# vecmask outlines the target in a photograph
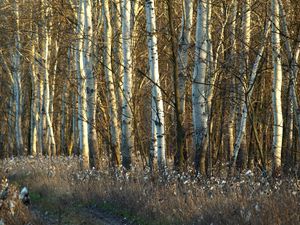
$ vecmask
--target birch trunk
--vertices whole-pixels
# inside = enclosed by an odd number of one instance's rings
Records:
[[[47,23],[47,19],[49,16],[49,8],[47,0],[43,0],[43,5],[45,8],[45,12],[44,25],[43,29],[45,37],[44,38],[44,56],[43,54],[44,62],[44,92],[43,96],[44,100],[44,111],[46,119],[46,122],[49,134],[49,139],[50,143],[48,143],[48,155],[50,156],[54,153],[55,156],[56,152],[56,144],[55,142],[53,129],[49,111],[50,103],[50,98],[49,77],[49,61],[50,51],[49,53],[50,40],[49,29]]]
[[[118,122],[117,104],[114,84],[112,70],[112,62],[111,58],[112,50],[112,30],[110,22],[110,17],[109,2],[106,0],[102,0],[103,13],[104,21],[104,52],[103,50],[104,67],[106,79],[107,92],[109,105],[110,123],[111,151],[112,149],[112,160],[115,166],[118,167],[121,165],[120,154],[120,139],[119,141],[120,134]]]
[[[207,136],[208,126],[207,128],[208,115],[206,109],[207,104],[205,96],[205,85],[207,69],[207,53],[208,47],[207,38],[207,30],[206,28],[208,23],[207,19],[207,15],[208,1],[206,0],[204,1],[198,0],[197,17],[196,33],[195,54],[195,64],[193,76],[192,87],[192,97],[193,113],[194,135],[193,139],[195,148],[195,167],[196,171],[201,173],[202,175],[206,174],[205,161],[206,150],[208,150],[204,148],[205,139]]]
[[[51,124],[53,124],[54,124],[54,116],[53,118],[54,110],[54,100],[56,81],[57,70],[58,60],[58,53],[59,49],[58,42],[59,41],[55,40],[54,49],[54,55],[55,64],[54,62],[52,81],[50,93],[49,102],[49,112]],[[56,146],[55,148],[51,148],[51,154],[52,156],[56,156],[57,155],[57,151]],[[48,135],[50,135],[49,139],[51,140],[52,139],[50,129],[48,129]],[[53,125],[52,125],[52,129],[53,129]],[[52,24],[49,25],[52,26]],[[53,132],[54,134],[54,131]]]
[[[120,112],[122,108],[123,96],[122,92],[123,88],[123,83],[122,79],[123,75],[123,69],[122,71],[123,65],[122,45],[121,24],[121,17],[122,19],[121,10],[121,4],[118,0],[114,0],[112,5],[113,5],[113,36],[114,36],[113,43],[113,54],[114,58],[113,69],[115,77],[115,86],[117,98],[117,103],[120,110],[118,111]],[[121,115],[121,113],[118,114]]]
[[[92,6],[90,0],[84,0],[84,29],[83,27],[84,33],[84,50],[83,54],[84,60],[84,68],[80,68],[84,70],[86,77],[86,84],[87,86],[86,91],[87,97],[86,102],[87,100],[88,131],[89,151],[91,156],[90,161],[91,165],[99,168],[100,165],[98,151],[98,145],[96,127],[96,95],[97,85],[93,71],[93,42],[92,44],[93,36],[92,13]]]
[[[233,158],[234,150],[234,136],[235,114],[235,103],[234,105],[235,98],[234,93],[234,88],[235,84],[233,75],[231,75],[228,82],[228,88],[229,92],[228,101],[229,110],[228,119],[226,126],[227,133],[228,161],[229,161]],[[233,73],[233,68],[235,67],[236,57],[236,30],[237,8],[237,2],[236,0],[232,0],[230,7],[230,14],[228,30],[229,34],[229,47],[230,49],[228,53],[229,54],[227,59],[228,65],[228,73],[231,74]]]
[[[122,141],[121,145],[122,153],[122,165],[127,169],[131,169],[131,156],[134,146],[133,126],[132,91],[132,73],[133,75],[132,66],[131,44],[130,42],[131,38],[130,25],[130,13],[131,5],[129,0],[122,0],[122,42],[124,66],[123,85],[123,95],[124,101],[123,99],[122,114]]]
[[[30,152],[32,156],[36,156],[37,154],[37,149],[38,139],[37,135],[38,135],[37,129],[38,123],[38,87],[39,89],[38,82],[36,72],[36,65],[35,60],[36,54],[35,45],[36,35],[33,35],[33,39],[31,45],[31,72],[32,90],[31,111],[31,133],[30,138],[31,136],[30,145]],[[32,32],[34,33],[35,32],[32,28]]]
[[[159,168],[162,169],[166,166],[165,149],[165,137],[164,108],[163,104],[162,93],[160,87],[159,73],[158,60],[157,37],[155,9],[154,0],[146,0],[146,15],[147,27],[146,25],[147,30],[148,48],[150,72],[151,78],[154,84],[152,84],[152,99],[154,108],[152,108],[152,120],[153,118],[152,125],[156,127],[151,130],[157,132],[151,135],[157,140],[157,160]]]
[[[20,56],[21,45],[19,25],[19,4],[18,0],[15,0],[14,3],[15,18],[16,26],[16,31],[14,36],[15,40],[15,51],[13,54],[12,59],[13,77],[14,81],[13,84],[14,88],[15,106],[15,124],[16,142],[16,146],[17,154],[19,155],[23,155],[24,153],[23,138],[22,133],[22,129],[21,125],[22,121],[21,112],[21,100],[22,102],[21,92],[22,88],[21,83],[21,73],[20,69],[21,65],[20,61],[21,55]]]
[[[251,35],[251,0],[244,0],[242,8],[242,37],[241,42],[240,73],[240,77],[238,85],[238,95],[239,103],[237,109],[237,117],[238,123],[236,129],[236,140],[239,133],[245,133],[242,137],[240,146],[238,158],[238,168],[245,169],[247,164],[248,151],[247,147],[246,132],[246,128],[243,132],[239,130],[240,126],[238,124],[241,124],[243,119],[242,116],[244,112],[243,106],[246,101],[246,90],[248,77],[247,77],[249,61],[249,51]]]
[[[151,141],[149,155],[149,165],[151,169],[155,169],[155,163],[157,163],[158,150],[157,137],[157,126],[155,126],[155,123],[157,116],[155,112],[156,106],[156,102],[154,97],[153,96],[154,92],[153,94],[155,84],[152,84],[151,92]],[[152,64],[153,58],[151,48],[153,44],[151,39],[151,35],[147,34],[150,32],[151,28],[151,22],[149,18],[151,17],[149,7],[151,7],[151,2],[150,4],[146,1],[145,9],[146,17],[146,24],[147,36],[148,54],[148,58],[150,77],[154,83],[153,76],[153,62]]]
[[[273,173],[275,176],[279,175],[281,168],[281,152],[282,148],[283,128],[283,124],[282,107],[281,100],[282,78],[281,51],[280,38],[280,22],[279,9],[279,5],[277,0],[272,0],[271,4],[272,18],[272,53],[274,73],[272,95],[273,115],[274,119],[273,132],[273,142],[272,146],[273,156]]]
[[[85,34],[84,24],[87,16],[86,13],[86,0],[81,0],[78,13],[78,34],[77,55],[79,61],[77,67],[79,69],[78,73],[79,87],[79,104],[78,108],[79,120],[79,126],[80,134],[79,132],[80,140],[80,151],[82,156],[81,169],[90,169],[89,154],[88,130],[87,95],[87,91],[86,93],[87,85],[87,73],[85,69],[87,65],[87,60],[85,54],[85,48],[84,44]]]
[[[50,118],[53,123],[54,105],[54,97],[55,93],[56,79],[57,72],[58,58],[59,47],[58,44],[58,40],[56,39],[54,43],[54,53],[53,55],[55,62],[54,61],[53,72],[52,81],[50,95],[50,102],[49,106]]]

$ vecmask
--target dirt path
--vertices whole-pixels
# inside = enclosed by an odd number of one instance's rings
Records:
[[[53,214],[36,207],[35,206],[32,210],[36,216],[40,219],[42,224],[49,225],[106,225],[134,225],[126,220],[110,214],[106,212],[95,207],[80,207],[76,208],[72,207],[66,207],[66,210],[62,211],[61,213],[57,213]]]

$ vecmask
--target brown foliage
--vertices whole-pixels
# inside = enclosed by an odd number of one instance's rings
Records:
[[[64,212],[72,205],[84,205],[88,207],[93,206],[96,211],[105,209],[114,214],[136,220],[136,224],[271,224],[294,224],[300,220],[299,189],[299,181],[295,178],[279,179],[242,175],[238,178],[213,178],[207,179],[193,178],[186,174],[178,174],[172,171],[167,171],[161,175],[135,170],[130,173],[115,172],[102,168],[104,172],[94,171],[78,172],[79,159],[75,158],[68,159],[62,158],[56,160],[39,159],[17,160],[2,165],[10,174],[14,174],[11,178],[25,184],[35,193],[41,196],[40,200],[32,203],[41,206],[39,201],[43,201],[44,208],[47,201],[54,211],[60,209],[60,216],[64,216]]]
[[[12,185],[8,185],[8,189],[3,187],[6,182],[2,182],[2,185],[0,185],[0,190],[2,190],[6,193],[1,196],[0,203],[0,220],[3,224],[8,225],[35,224],[40,224],[37,219],[32,213],[27,206],[25,206],[19,198],[19,192],[16,186]],[[2,181],[4,181],[7,179],[3,176]]]

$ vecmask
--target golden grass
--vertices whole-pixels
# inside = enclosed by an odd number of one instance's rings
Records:
[[[187,174],[177,174],[171,170],[162,175],[152,174],[136,168],[130,173],[115,172],[106,168],[100,171],[88,171],[84,172],[79,170],[79,160],[75,158],[61,158],[50,160],[44,158],[38,159],[23,158],[10,161],[6,160],[1,162],[1,170],[6,172],[10,179],[20,185],[27,185],[34,198],[33,202],[43,208],[53,212],[57,215],[64,216],[67,207],[93,206],[93,210],[106,210],[114,214],[134,220],[136,224],[297,224],[300,220],[299,181],[295,178],[276,180],[270,178],[241,176],[240,178],[223,179],[219,178],[201,179],[192,178]]]

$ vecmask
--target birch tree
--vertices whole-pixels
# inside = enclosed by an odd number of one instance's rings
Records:
[[[98,142],[97,142],[96,119],[96,97],[97,84],[93,70],[93,36],[92,13],[92,9],[91,0],[84,0],[84,53],[83,51],[84,57],[84,70],[86,74],[87,86],[86,90],[87,98],[88,122],[88,128],[89,150],[93,158],[93,165],[99,168]]]
[[[77,28],[78,36],[77,53],[76,51],[77,57],[77,68],[79,96],[78,103],[78,112],[79,120],[78,124],[79,128],[80,150],[82,157],[82,166],[81,164],[82,169],[89,169],[90,165],[89,160],[89,149],[88,134],[87,99],[87,95],[86,91],[87,85],[87,73],[85,69],[86,67],[86,58],[84,50],[84,22],[87,18],[86,17],[88,12],[86,10],[85,0],[80,0],[80,5],[78,9],[78,15],[77,22],[78,20]]]
[[[272,0],[271,4],[272,20],[271,18],[272,24],[272,48],[273,70],[274,75],[273,80],[272,97],[273,115],[274,119],[273,130],[273,142],[272,146],[273,156],[273,172],[274,176],[279,175],[281,167],[281,156],[283,133],[283,124],[282,105],[281,100],[282,78],[281,51],[280,36],[280,24],[279,7],[278,0]]]
[[[110,22],[110,18],[109,1],[105,0],[102,0],[102,4],[104,24],[104,32],[103,36],[104,42],[104,50],[103,52],[104,66],[106,81],[109,108],[110,128],[111,143],[112,157],[113,162],[118,168],[121,164],[120,157],[120,141],[119,139],[120,135],[118,121],[117,104],[113,77],[112,68],[112,59],[111,61],[112,53],[112,30]]]
[[[31,110],[31,127],[30,132],[31,130],[30,138],[31,136],[30,145],[30,151],[31,155],[36,156],[38,151],[37,152],[38,142],[38,115],[39,117],[38,110],[38,102],[39,104],[38,97],[38,90],[39,86],[36,71],[36,59],[35,61],[36,55],[36,43],[37,37],[36,33],[33,28],[34,26],[35,25],[31,24],[32,29],[32,33],[31,50],[31,73],[32,89]]]
[[[15,124],[16,144],[16,148],[18,155],[23,155],[24,148],[23,143],[22,129],[21,104],[22,99],[21,94],[22,89],[21,78],[21,53],[20,55],[21,47],[20,33],[19,22],[19,2],[16,0],[13,3],[14,7],[15,17],[15,23],[16,29],[14,35],[15,43],[15,47],[14,51],[12,55],[12,64],[13,86],[13,90],[15,101]]]
[[[228,120],[226,126],[227,134],[228,154],[228,158],[230,161],[233,157],[234,149],[234,135],[235,113],[235,103],[234,105],[235,94],[234,90],[235,82],[234,76],[232,76],[234,72],[234,68],[236,60],[236,31],[237,9],[237,2],[236,0],[232,0],[229,8],[230,12],[228,28],[229,48],[228,52],[228,56],[226,59],[226,64],[228,64],[228,68],[229,68],[228,72],[231,76],[229,80],[228,83],[228,89],[229,93],[228,102],[229,109]]]
[[[123,77],[123,92],[122,115],[122,141],[121,145],[122,155],[122,165],[127,169],[131,169],[131,156],[134,146],[133,126],[132,91],[132,77],[133,73],[132,68],[132,61],[131,46],[130,39],[131,41],[130,22],[130,13],[131,5],[129,0],[122,0],[122,41],[124,74]]]
[[[147,26],[148,52],[149,63],[150,71],[150,75],[153,82],[152,87],[152,112],[152,133],[152,142],[158,142],[156,143],[152,143],[152,157],[156,155],[157,150],[157,159],[159,167],[162,169],[166,166],[165,149],[165,129],[164,108],[163,104],[162,93],[160,87],[159,73],[158,60],[157,37],[155,9],[154,0],[146,0],[146,16]]]
[[[49,47],[51,43],[50,39],[50,35],[49,31],[50,29],[48,26],[48,19],[50,14],[49,12],[49,8],[48,1],[46,0],[42,0],[42,5],[45,11],[44,18],[43,30],[44,36],[44,44],[43,57],[44,65],[43,63],[44,69],[44,91],[43,95],[44,105],[44,110],[47,127],[47,131],[49,132],[49,140],[50,142],[48,148],[49,149],[48,154],[49,156],[54,155],[55,157],[56,153],[56,146],[52,124],[52,122],[50,116],[49,108],[50,104],[50,97],[49,76],[49,58],[50,56]]]
[[[205,83],[207,71],[207,53],[208,49],[207,36],[207,15],[208,1],[198,0],[197,13],[196,33],[195,48],[195,62],[192,85],[192,95],[193,115],[194,135],[193,140],[195,148],[195,167],[196,171],[206,175],[205,162],[206,149],[204,148],[205,140],[207,134],[208,128],[207,126],[208,116],[206,108],[207,104],[205,96]]]
[[[121,28],[122,30],[121,21],[122,17],[121,12],[121,1],[116,0],[112,0],[112,8],[113,16],[112,14],[113,32],[113,38],[114,36],[113,43],[113,69],[115,77],[115,86],[117,98],[117,103],[120,110],[122,108],[123,96],[122,92],[123,88],[123,83],[122,79],[123,75],[122,64],[123,64],[122,45],[122,41]]]
[[[243,107],[244,102],[246,102],[246,90],[248,77],[247,77],[249,61],[249,54],[251,35],[251,0],[244,0],[242,4],[242,36],[241,40],[240,67],[240,76],[238,82],[238,96],[239,102],[237,108],[237,114],[238,124],[242,123]],[[236,140],[238,135],[238,134],[243,132],[245,135],[241,136],[241,143],[239,146],[239,150],[235,148],[234,156],[239,152],[239,168],[245,169],[247,161],[247,157],[248,153],[246,137],[246,128],[244,131],[240,131],[241,126],[237,124],[236,131]]]

